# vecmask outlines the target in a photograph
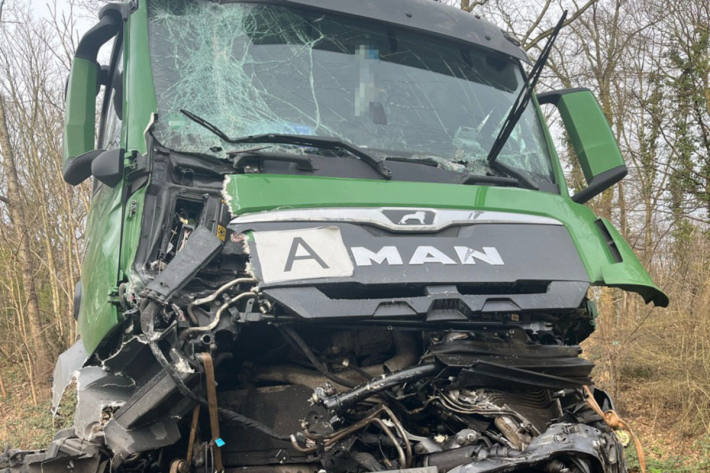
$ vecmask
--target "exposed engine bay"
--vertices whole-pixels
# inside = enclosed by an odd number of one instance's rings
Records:
[[[143,281],[128,280],[118,291],[123,322],[90,357],[80,343],[61,356],[54,375],[54,408],[73,379],[78,400],[72,429],[59,432],[48,449],[41,451],[7,451],[0,459],[1,471],[59,473],[68,469],[80,473],[137,472],[353,473],[399,471],[415,473],[535,472],[558,473],[625,473],[621,444],[598,412],[614,408],[603,390],[589,389],[592,363],[580,357],[579,343],[593,330],[594,309],[585,296],[589,285],[576,252],[558,265],[535,259],[553,250],[558,254],[575,250],[561,224],[527,217],[469,212],[476,221],[459,221],[461,216],[430,210],[412,212],[426,224],[430,216],[436,227],[418,235],[412,227],[400,228],[410,211],[397,211],[387,224],[365,219],[315,216],[304,219],[304,211],[270,224],[269,215],[256,222],[232,217],[213,177],[203,182],[191,175],[189,185],[160,190],[147,198],[144,237],[136,259]],[[278,250],[256,246],[254,235],[295,229],[337,229],[341,245],[354,255],[349,277],[264,281],[265,254]],[[283,245],[292,263],[334,268],[330,254],[304,236],[302,247]],[[154,182],[163,170],[179,183],[177,167],[167,152],[155,153]],[[522,231],[530,251],[516,260],[514,252]],[[485,245],[497,231],[496,248]],[[465,270],[471,274],[466,284],[460,283]],[[201,182],[204,193],[193,190]],[[456,254],[440,242],[456,247]]]
[[[242,471],[288,471],[380,471],[422,468],[426,471],[533,471],[564,472],[621,471],[623,461],[614,436],[587,406],[578,385],[587,382],[591,364],[578,358],[578,347],[531,344],[520,330],[486,333],[355,328],[350,330],[319,326],[283,327],[263,326],[244,329],[243,337],[259,341],[257,346],[240,349],[219,367],[220,405],[247,415],[267,428],[261,429],[242,425],[223,433],[222,461],[226,468],[240,467]]]
[[[260,301],[244,279],[196,301],[184,312],[176,306],[161,308],[155,315],[157,326],[145,330],[153,334],[155,356],[172,369],[157,370],[143,359],[149,357],[144,344],[131,336],[122,352],[106,359],[104,369],[132,357],[123,370],[87,377],[88,385],[78,387],[88,410],[76,427],[80,440],[71,436],[60,440],[59,451],[73,441],[80,443],[69,451],[86,453],[86,446],[94,444],[115,471],[149,471],[202,472],[227,471],[292,473],[409,471],[425,473],[523,471],[586,473],[625,471],[621,448],[613,432],[587,404],[582,386],[589,384],[590,362],[579,358],[580,347],[551,342],[549,333],[533,335],[516,326],[503,330],[422,330],[384,326],[253,322],[217,330],[173,329],[194,315],[199,320],[227,311],[232,320]],[[108,393],[121,401],[120,405],[105,402]],[[92,463],[85,471],[101,471],[102,466]],[[598,401],[609,406],[604,394],[597,390]]]

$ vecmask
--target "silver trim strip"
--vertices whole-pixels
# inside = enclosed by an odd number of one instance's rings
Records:
[[[491,211],[398,207],[349,207],[323,208],[282,209],[244,214],[231,220],[232,225],[242,224],[272,222],[341,222],[367,224],[397,232],[435,232],[451,226],[460,225],[483,224],[501,224],[506,223],[548,225],[564,225],[560,221],[552,218],[518,213]],[[434,213],[433,223],[426,225],[397,224],[391,221],[382,211],[426,211]]]

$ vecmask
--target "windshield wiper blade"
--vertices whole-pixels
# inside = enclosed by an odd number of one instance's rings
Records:
[[[312,172],[316,170],[310,158],[306,156],[288,153],[274,152],[255,150],[241,152],[235,151],[227,153],[233,160],[233,167],[239,171],[244,172],[245,167],[250,165],[259,164],[266,160],[295,163],[298,170],[303,171]]]
[[[552,46],[564,24],[567,14],[567,10],[565,10],[552,32],[540,55],[530,71],[529,79],[524,77],[524,85],[517,97],[496,138],[488,154],[487,159],[492,166],[495,163],[501,151],[527,106],[533,93],[533,90],[548,59]],[[498,165],[499,169],[520,180],[520,172],[517,176],[509,173],[510,167]]]
[[[249,136],[231,139],[226,141],[231,144],[267,143],[278,144],[294,145],[333,150],[343,150],[357,157],[362,161],[369,165],[380,175],[386,179],[391,179],[392,175],[391,170],[386,167],[383,161],[377,159],[354,145],[345,142],[336,138],[305,135],[279,134],[265,134]]]
[[[358,147],[333,137],[325,137],[306,135],[300,135],[273,133],[262,134],[235,138],[231,138],[216,126],[208,121],[186,110],[182,109],[179,111],[184,114],[189,119],[202,126],[213,133],[226,143],[233,144],[265,144],[263,143],[293,145],[333,150],[343,150],[358,158],[370,166],[380,175],[386,179],[391,179],[392,175],[391,171],[385,166],[384,161],[378,159],[367,153]]]
[[[424,165],[432,167],[439,167],[440,163],[435,160],[431,158],[419,158],[411,157],[393,156],[389,156],[384,158],[385,160],[399,162],[412,163]]]
[[[517,186],[521,183],[518,179],[509,177],[472,174],[465,174],[461,184],[468,185],[478,185],[511,186]]]

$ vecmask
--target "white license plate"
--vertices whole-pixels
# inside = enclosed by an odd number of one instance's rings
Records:
[[[320,278],[349,277],[353,275],[353,263],[343,241],[339,227],[333,226],[326,227],[298,229],[294,230],[260,231],[252,232],[263,283],[269,283]]]

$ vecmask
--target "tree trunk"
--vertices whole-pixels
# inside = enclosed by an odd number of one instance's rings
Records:
[[[33,348],[35,356],[32,360],[36,368],[33,371],[35,375],[41,375],[50,369],[49,355],[41,334],[42,326],[35,283],[32,275],[30,241],[28,236],[32,234],[25,218],[22,206],[22,201],[15,157],[10,141],[9,131],[5,114],[6,109],[4,97],[0,94],[0,152],[3,158],[3,167],[7,183],[7,196],[11,203],[8,207],[18,244],[17,253],[21,274],[24,296],[26,304],[27,324],[31,340],[29,345]]]

